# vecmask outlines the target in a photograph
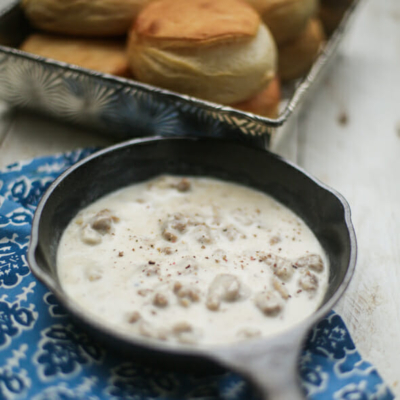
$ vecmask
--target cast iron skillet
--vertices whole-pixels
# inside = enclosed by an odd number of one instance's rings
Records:
[[[132,352],[144,361],[176,369],[208,368],[215,364],[232,369],[240,373],[257,385],[265,399],[276,400],[298,400],[304,398],[298,383],[297,370],[297,359],[304,337],[311,326],[331,310],[346,288],[354,271],[356,259],[356,241],[348,204],[342,196],[314,179],[300,169],[269,152],[248,147],[238,143],[209,139],[181,138],[148,138],[133,140],[102,150],[71,167],[50,186],[39,204],[34,218],[28,256],[28,262],[34,275],[52,291],[64,307],[93,333],[110,344]],[[291,209],[307,223],[321,243],[330,261],[329,287],[323,303],[315,313],[293,328],[273,337],[248,340],[229,345],[208,346],[203,348],[175,347],[162,343],[151,342],[122,333],[99,321],[79,308],[60,286],[56,268],[56,253],[61,234],[69,222],[79,210],[106,194],[129,184],[149,179],[162,173],[214,177],[247,185],[268,193]]]

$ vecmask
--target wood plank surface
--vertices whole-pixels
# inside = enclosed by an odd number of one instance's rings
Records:
[[[3,136],[1,136],[3,122],[0,118],[0,168],[19,160],[28,159],[39,156],[68,151],[84,147],[93,146],[105,146],[111,144],[110,140],[91,132],[82,129],[72,128],[60,122],[54,121],[34,114],[21,111],[16,111],[13,114],[7,113],[13,121],[8,122],[8,129],[4,131]]]
[[[299,125],[299,164],[320,179],[342,193],[350,203],[358,241],[358,260],[355,275],[345,296],[336,308],[347,324],[358,348],[364,357],[375,364],[396,395],[400,394],[400,161],[400,2],[396,0],[374,0],[362,5],[347,38],[340,57],[300,118]]]

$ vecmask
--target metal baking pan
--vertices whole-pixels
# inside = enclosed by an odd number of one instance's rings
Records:
[[[158,88],[131,80],[100,73],[26,53],[17,49],[31,29],[17,1],[8,0],[0,11],[0,99],[12,106],[31,110],[105,134],[118,141],[136,137],[140,134],[148,136],[207,136],[235,139],[260,148],[271,149],[289,127],[293,117],[304,105],[306,96],[311,92],[334,56],[360,0],[351,0],[349,5],[338,26],[330,37],[310,71],[304,78],[283,87],[283,96],[280,115],[275,119],[267,118]]]

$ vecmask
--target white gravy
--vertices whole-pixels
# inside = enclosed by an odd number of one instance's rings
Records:
[[[71,222],[63,234],[57,254],[57,266],[62,287],[80,306],[106,323],[134,335],[176,343],[204,345],[228,343],[258,336],[268,336],[287,329],[301,321],[317,309],[326,293],[329,271],[327,258],[313,233],[294,213],[264,193],[239,185],[208,178],[189,178],[162,176],[150,181],[124,188],[100,199],[81,211]]]

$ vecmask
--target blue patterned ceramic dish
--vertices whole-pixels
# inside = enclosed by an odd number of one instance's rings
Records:
[[[52,291],[64,307],[93,333],[106,342],[126,352],[132,352],[136,358],[148,363],[187,370],[209,369],[217,364],[237,371],[252,379],[270,400],[287,399],[295,400],[303,398],[298,385],[297,358],[306,332],[322,317],[328,313],[344,291],[353,273],[356,257],[356,242],[348,204],[340,195],[281,158],[267,151],[245,146],[232,141],[201,138],[152,138],[132,140],[98,152],[76,164],[59,177],[47,190],[37,208],[32,226],[32,233],[28,255],[28,262],[34,275]],[[330,261],[330,274],[328,290],[323,303],[317,312],[293,328],[279,335],[266,339],[254,339],[227,346],[187,347],[172,347],[162,342],[154,343],[119,331],[82,310],[63,290],[58,279],[56,264],[57,249],[62,232],[79,210],[106,194],[132,183],[143,181],[163,173],[196,176],[209,176],[248,185],[271,195],[292,210],[307,223],[322,245]]]
[[[0,97],[11,105],[41,112],[64,121],[84,126],[106,134],[119,141],[139,136],[138,132],[147,136],[173,136],[177,135],[225,137],[251,143],[252,145],[263,148],[269,148],[278,126],[288,126],[288,121],[293,113],[301,108],[305,98],[325,70],[328,63],[334,57],[353,12],[360,0],[353,0],[341,23],[329,40],[307,76],[302,80],[284,88],[284,106],[278,119],[269,119],[216,104],[207,102],[133,81],[87,70],[67,64],[32,55],[15,49],[31,30],[18,5],[19,1],[12,0],[9,6],[0,11]]]

